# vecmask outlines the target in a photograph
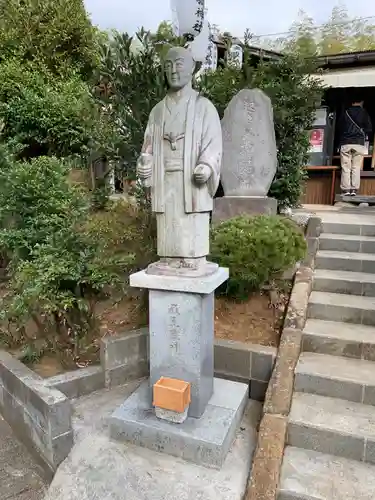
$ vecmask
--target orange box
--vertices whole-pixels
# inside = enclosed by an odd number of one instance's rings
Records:
[[[191,384],[182,380],[162,377],[153,385],[153,399],[154,397],[153,405],[162,409],[174,411],[178,413],[183,413],[191,401]]]

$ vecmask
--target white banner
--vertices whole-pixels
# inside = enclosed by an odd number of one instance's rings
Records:
[[[210,42],[210,33],[208,21],[206,20],[203,25],[203,27],[199,35],[191,42],[188,45],[193,55],[195,61],[198,62],[205,63]]]
[[[174,18],[173,22],[176,27],[178,22],[178,32],[179,36],[187,36],[192,39],[201,33],[204,22],[205,0],[171,0],[171,6],[172,14]]]
[[[240,68],[242,68],[243,62],[243,50],[241,46],[237,44],[233,44],[229,50],[228,52],[227,59],[229,65],[234,66]]]
[[[205,64],[206,70],[213,71],[217,70],[218,60],[218,51],[216,43],[214,42],[213,35],[212,31],[210,26],[210,33],[208,49]]]
[[[216,45],[213,40],[213,36],[210,29],[209,40],[205,59],[200,70],[196,76],[198,78],[204,73],[208,71],[214,71],[217,69],[218,61],[218,50]]]

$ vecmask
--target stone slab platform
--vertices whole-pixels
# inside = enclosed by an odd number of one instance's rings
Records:
[[[248,399],[248,385],[221,379],[214,379],[214,393],[202,417],[198,419],[189,417],[183,424],[174,424],[160,420],[156,417],[151,404],[151,389],[147,380],[113,413],[110,422],[110,434],[112,438],[127,442],[188,460],[200,465],[216,468],[221,467],[233,442]]]
[[[213,293],[216,289],[228,279],[229,275],[229,269],[220,267],[213,273],[208,275],[197,277],[186,277],[179,275],[174,276],[149,274],[144,270],[130,275],[130,286],[138,288],[143,288],[153,290],[160,290],[176,292],[200,294],[204,295]]]
[[[351,196],[343,196],[339,194],[335,196],[335,202],[337,203],[342,202],[346,203],[350,203],[354,205],[359,205],[363,203],[367,203],[371,206],[375,205],[375,196],[367,196],[363,195]]]
[[[276,215],[277,211],[277,200],[273,198],[265,197],[228,196],[214,199],[214,209],[212,213],[212,220],[214,223],[224,221],[240,215]]]
[[[110,416],[123,401],[133,393],[139,382],[133,382],[125,386],[96,392],[74,401],[74,409],[73,424],[76,437],[76,443],[68,457],[58,468],[49,491],[45,500],[221,500],[243,500],[257,438],[257,429],[262,408],[257,401],[248,401],[246,409],[234,442],[220,470],[197,465],[169,455],[110,439],[108,427]]]

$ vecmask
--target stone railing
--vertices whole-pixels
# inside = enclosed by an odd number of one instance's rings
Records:
[[[294,384],[294,373],[299,357],[302,345],[302,333],[306,320],[309,297],[312,290],[315,259],[321,228],[321,219],[317,217],[311,217],[308,222],[306,230],[306,239],[308,248],[307,255],[296,274],[292,291],[287,310],[279,349],[275,365],[267,391],[263,411],[263,417],[260,424],[257,447],[254,458],[250,482],[245,500],[276,500],[286,440],[288,418],[291,406]]]

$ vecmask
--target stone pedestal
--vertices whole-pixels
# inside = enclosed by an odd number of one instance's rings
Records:
[[[233,441],[248,398],[248,385],[229,381],[214,379],[214,292],[229,276],[228,269],[218,268],[214,273],[198,277],[188,277],[152,274],[143,271],[132,275],[129,280],[132,287],[149,288],[150,353],[150,380],[144,383],[112,415],[110,423],[110,431],[111,437],[179,457],[206,466],[220,468]],[[182,423],[176,423],[158,418],[152,405],[153,385],[163,376],[182,380],[191,384],[191,399],[187,419]]]
[[[151,388],[162,376],[179,379],[191,383],[191,401],[189,409],[189,416],[197,418],[201,417],[213,393],[214,362],[213,357],[214,335],[214,290],[229,278],[228,269],[218,268],[216,272],[207,276],[197,277],[166,276],[147,274],[144,270],[129,277],[131,286],[149,289],[150,357],[150,382]]]
[[[277,200],[273,198],[265,197],[241,196],[226,196],[214,199],[214,209],[212,215],[212,222],[218,222],[242,215],[276,215],[277,211]]]

